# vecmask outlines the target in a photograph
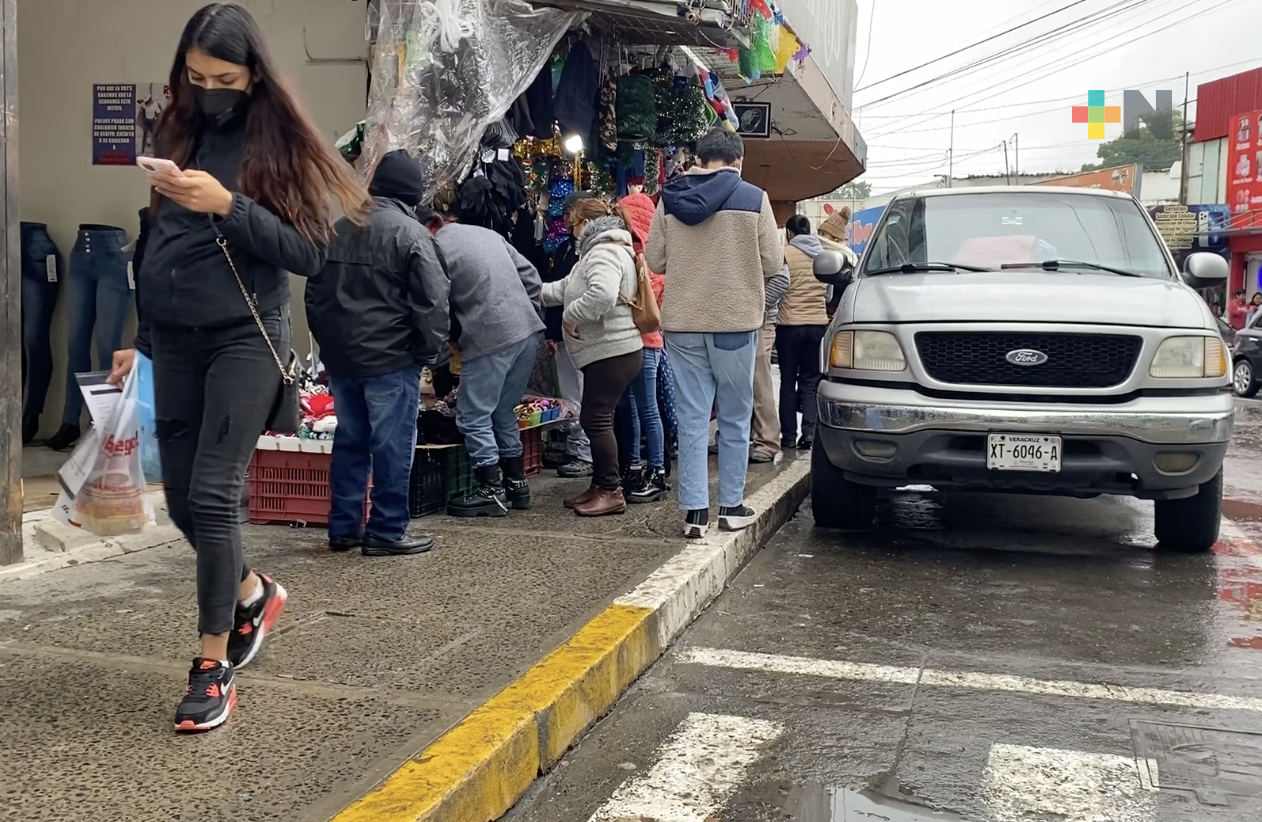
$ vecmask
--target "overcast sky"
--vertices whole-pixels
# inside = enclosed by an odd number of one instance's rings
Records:
[[[955,108],[955,175],[1002,173],[1005,167],[1001,141],[1010,140],[1008,164],[1016,165],[1012,136],[1016,135],[1022,172],[1077,171],[1083,163],[1094,162],[1098,141],[1088,140],[1085,125],[1071,123],[1071,106],[1085,104],[1088,89],[1106,89],[1108,105],[1121,105],[1123,89],[1139,89],[1155,105],[1155,89],[1172,89],[1176,109],[1184,103],[1184,72],[1191,72],[1190,98],[1195,98],[1197,84],[1262,65],[1262,0],[1085,0],[1051,17],[903,76],[898,74],[1071,4],[1075,0],[860,0],[856,70],[855,119],[869,147],[867,179],[877,192],[920,183],[947,172],[947,151],[951,144],[950,110]],[[1016,53],[950,78],[940,76],[1008,49],[1019,49]],[[1052,30],[1077,24],[1081,28],[1055,35]],[[1108,138],[1118,136],[1122,126],[1109,125]],[[1108,13],[1114,16],[1082,22],[1084,17]],[[1191,103],[1189,120],[1195,120],[1195,102]]]

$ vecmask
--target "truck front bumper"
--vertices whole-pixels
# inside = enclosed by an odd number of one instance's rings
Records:
[[[923,396],[914,390],[822,382],[819,387],[819,422],[815,438],[830,459],[851,481],[882,486],[925,484],[942,489],[984,490],[1084,496],[1119,494],[1149,499],[1170,499],[1190,496],[1221,469],[1234,425],[1234,399],[1228,392],[1196,396],[1140,397],[1121,404],[1093,405],[945,400]],[[986,437],[991,434],[1046,434],[1062,438],[1061,471],[1054,473],[993,471],[986,467]],[[1172,474],[1158,464],[1169,463],[1171,454],[1197,458],[1191,468]]]

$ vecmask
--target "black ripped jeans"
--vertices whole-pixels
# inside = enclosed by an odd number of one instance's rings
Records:
[[[155,326],[151,334],[157,428],[164,488],[170,516],[197,552],[198,631],[202,634],[222,634],[232,630],[240,583],[250,574],[243,557],[240,527],[240,503],[244,475],[280,388],[280,372],[270,349],[252,319],[242,324],[212,329],[183,329]],[[291,333],[287,307],[264,313],[262,320],[278,351],[289,352]]]

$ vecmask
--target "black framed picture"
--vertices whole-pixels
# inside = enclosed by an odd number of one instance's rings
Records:
[[[733,109],[739,121],[738,133],[743,137],[750,138],[771,138],[771,102],[733,102]]]

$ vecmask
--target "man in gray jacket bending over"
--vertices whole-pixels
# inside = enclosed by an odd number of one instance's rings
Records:
[[[509,508],[524,510],[530,508],[530,491],[524,475],[523,450],[515,410],[523,398],[543,340],[541,281],[538,271],[502,237],[489,229],[459,223],[457,198],[440,193],[435,204],[438,213],[428,222],[444,257],[451,284],[452,338],[462,357],[456,421],[470,456],[477,486],[470,496],[449,503],[448,514],[459,517],[506,516]]]

